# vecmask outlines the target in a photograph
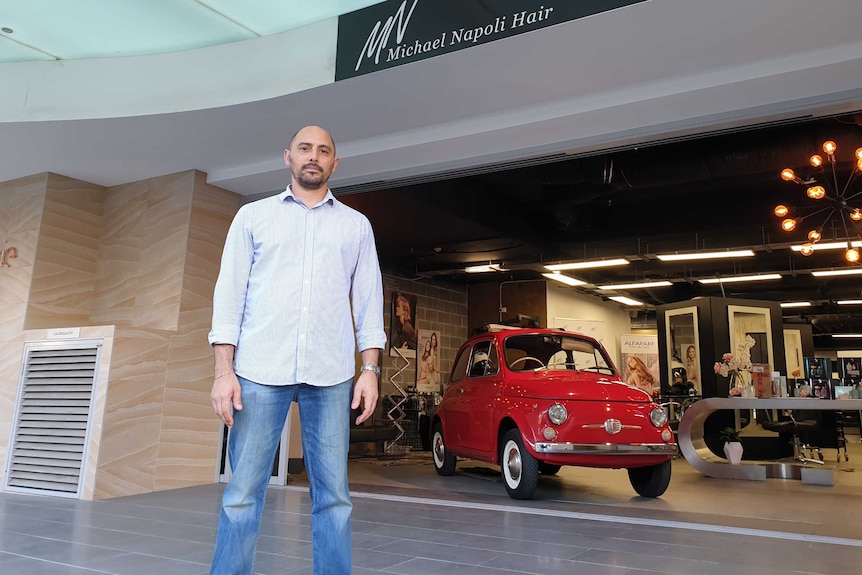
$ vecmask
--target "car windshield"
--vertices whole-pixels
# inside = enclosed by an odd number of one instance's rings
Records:
[[[511,371],[587,371],[609,375],[616,375],[614,368],[601,347],[591,341],[563,334],[526,334],[507,337],[504,343],[505,356],[507,365]]]

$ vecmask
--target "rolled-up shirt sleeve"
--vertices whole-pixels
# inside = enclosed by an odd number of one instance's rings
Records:
[[[363,218],[362,230],[358,257],[352,284],[352,304],[357,340],[357,346],[360,351],[373,348],[384,349],[386,341],[386,336],[383,324],[383,289],[377,251],[372,228],[369,221]]]
[[[209,344],[229,344],[237,346],[246,302],[250,272],[254,257],[253,221],[251,211],[244,205],[237,213],[229,229],[222,256],[220,270],[214,291],[212,328],[208,336]]]

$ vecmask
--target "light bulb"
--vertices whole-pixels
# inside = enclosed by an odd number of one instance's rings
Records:
[[[859,159],[857,162],[857,169],[861,171],[862,171],[862,159]]]
[[[861,208],[854,208],[850,211],[849,216],[853,221],[858,221],[862,220],[862,210],[859,209]]]
[[[781,222],[781,226],[784,231],[789,232],[793,231],[796,227],[797,223],[795,219],[787,218]]]
[[[856,263],[860,260],[860,255],[859,251],[855,248],[850,247],[846,250],[845,254],[845,258],[848,262],[852,263]]]
[[[804,256],[809,256],[813,254],[815,250],[814,246],[813,245],[809,243],[804,243],[800,248],[800,253]]]
[[[824,142],[822,147],[824,152],[830,156],[834,154],[837,149],[837,144],[833,141],[829,140]]]
[[[823,161],[822,157],[819,155],[815,154],[810,157],[809,160],[810,165],[814,167],[819,167],[822,165]]]
[[[862,160],[862,147],[858,148],[857,148],[855,152],[855,155],[858,160]]]
[[[808,232],[808,238],[812,243],[816,243],[818,241],[822,238],[822,236],[821,232],[815,229]]]
[[[825,189],[821,186],[812,186],[807,189],[807,196],[812,199],[818,200],[823,198],[826,194]]]
[[[779,204],[774,209],[774,214],[778,217],[782,217],[786,216],[789,212],[789,210],[787,206]]]
[[[781,178],[785,180],[786,181],[792,181],[796,180],[796,176],[793,170],[789,168],[787,168],[781,171]]]

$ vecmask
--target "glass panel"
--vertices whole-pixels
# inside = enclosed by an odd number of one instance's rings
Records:
[[[743,353],[753,340],[754,344],[748,350],[751,356],[751,362],[754,367],[762,368],[766,373],[770,373],[773,360],[770,313],[768,309],[751,307],[729,305],[728,309],[731,349],[727,351],[735,355]]]
[[[668,369],[667,380],[669,384],[670,395],[691,395],[693,390],[694,395],[702,395],[702,382],[700,368],[701,361],[698,334],[698,327],[697,306],[666,311],[666,323],[668,347]]]
[[[526,371],[540,369],[555,371],[575,370],[593,372],[611,376],[617,375],[604,350],[591,341],[564,335],[533,334],[508,337],[504,344],[507,366],[514,371]]]

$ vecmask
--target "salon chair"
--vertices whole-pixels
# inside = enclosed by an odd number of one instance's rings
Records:
[[[822,426],[822,417],[820,411],[787,410],[787,418],[776,421],[767,420],[760,423],[763,429],[775,432],[784,437],[790,436],[790,441],[793,447],[793,459],[802,463],[812,463],[824,465],[824,458],[819,446],[813,445],[814,440]],[[764,410],[768,417],[768,410]],[[809,452],[807,457],[804,452]]]

